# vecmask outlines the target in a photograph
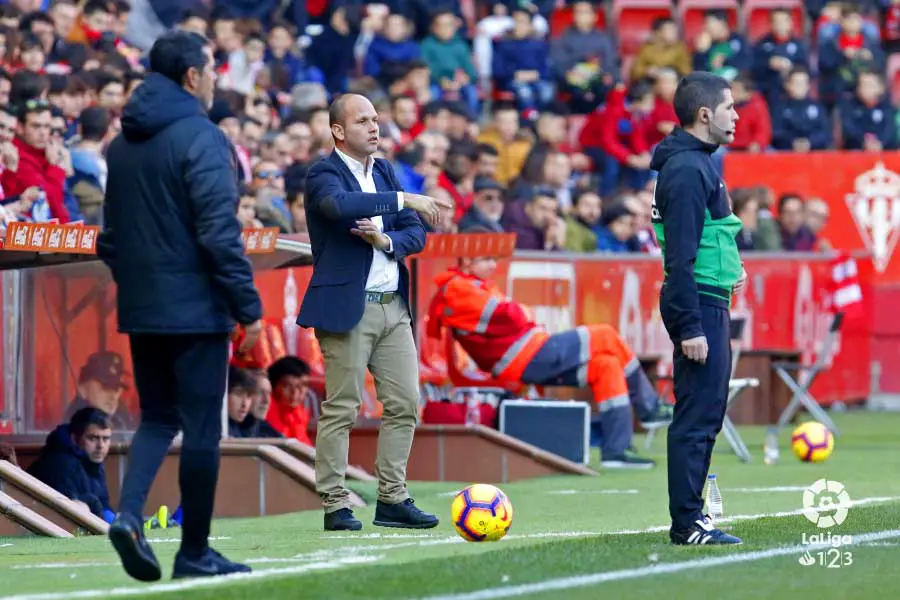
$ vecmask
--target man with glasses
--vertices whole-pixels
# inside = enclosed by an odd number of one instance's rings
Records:
[[[490,232],[501,233],[505,230],[500,223],[504,208],[503,196],[505,192],[505,188],[493,179],[485,176],[476,177],[473,188],[474,192],[473,204],[463,215],[458,223],[459,233],[465,233],[469,230],[478,227],[486,229]]]
[[[45,99],[31,99],[23,102],[16,106],[17,120],[16,136],[13,141],[19,155],[18,171],[6,170],[0,175],[0,181],[6,198],[23,195],[29,188],[39,187],[44,192],[49,209],[49,217],[58,219],[62,223],[70,222],[70,215],[64,200],[65,179],[71,172],[71,157],[61,140],[52,136],[52,120],[51,105]]]

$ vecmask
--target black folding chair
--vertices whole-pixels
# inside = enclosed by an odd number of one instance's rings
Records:
[[[809,391],[819,373],[830,368],[834,353],[837,337],[842,326],[844,314],[839,312],[835,314],[827,335],[814,364],[807,366],[797,362],[778,362],[773,364],[773,368],[778,375],[793,392],[792,399],[781,415],[777,425],[779,430],[792,422],[800,408],[804,407],[813,417],[828,428],[835,436],[839,436],[839,430],[831,419]]]

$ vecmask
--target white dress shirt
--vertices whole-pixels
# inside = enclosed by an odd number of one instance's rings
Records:
[[[397,261],[387,255],[393,252],[392,240],[388,236],[389,246],[387,253],[373,247],[373,259],[367,279],[365,291],[392,292],[399,290],[399,267]],[[366,166],[336,148],[334,150],[348,167],[364,193],[378,193],[373,177],[374,157],[368,156]],[[383,218],[379,215],[371,218],[381,232],[383,232]],[[404,201],[402,192],[398,192],[398,210],[402,210]]]

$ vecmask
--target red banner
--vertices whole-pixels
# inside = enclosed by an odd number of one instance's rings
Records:
[[[868,299],[872,319],[870,357],[873,365],[859,365],[875,379],[876,391],[900,392],[900,369],[896,369],[896,349],[900,339],[900,321],[896,307],[900,300],[900,253],[896,250],[900,237],[900,152],[871,153],[867,152],[818,152],[807,154],[785,153],[750,154],[730,153],[725,157],[725,174],[729,187],[768,186],[777,198],[786,193],[795,193],[804,198],[819,197],[829,204],[830,218],[822,234],[838,250],[871,252],[873,269],[869,280]]]
[[[658,313],[658,295],[662,274],[659,258],[642,256],[590,257],[539,256],[519,257],[502,261],[496,279],[510,294],[533,310],[537,320],[553,332],[588,323],[607,323],[615,327],[639,355],[661,357],[663,371],[670,368],[672,348]],[[100,278],[101,269],[88,268],[45,269],[34,271],[34,346],[33,419],[28,419],[29,426],[44,431],[58,424],[77,390],[78,373],[90,354],[101,348],[122,354],[128,372],[132,372],[126,337],[116,333],[113,284]],[[747,348],[802,351],[805,362],[811,361],[832,319],[822,306],[829,276],[829,258],[794,258],[784,255],[773,258],[745,258],[750,280],[746,289],[735,301],[733,312],[749,319],[745,341]],[[312,332],[294,324],[311,274],[311,268],[292,268],[258,273],[256,283],[262,297],[266,319],[283,332],[285,351],[302,357],[312,365],[314,375],[321,375],[322,361]],[[860,318],[847,320],[832,369],[820,376],[813,393],[824,403],[868,397],[870,382],[869,322]],[[421,259],[418,264],[418,320],[420,324],[434,290],[433,277],[454,263],[453,259]],[[381,410],[370,378],[362,412],[365,417],[377,417]],[[137,415],[137,394],[130,376],[120,404],[133,416]],[[871,271],[869,261],[860,261],[860,278],[867,294]]]

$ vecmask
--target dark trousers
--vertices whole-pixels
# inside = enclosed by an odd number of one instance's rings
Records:
[[[182,553],[201,554],[207,546],[218,474],[222,410],[227,381],[229,338],[224,334],[167,335],[133,334],[130,338],[135,380],[140,397],[141,423],[132,441],[119,510],[142,521],[145,502],[150,488],[174,438],[180,430],[183,434],[179,473],[183,519]]]
[[[731,358],[729,331],[729,312],[726,302],[713,299],[707,300],[701,295],[701,314],[702,326],[709,348],[706,365],[687,359],[681,350],[680,341],[675,343],[674,362],[674,389],[676,402],[673,421],[668,430],[668,482],[670,513],[674,529],[685,529],[702,516],[703,504],[702,492],[709,469],[716,437],[721,429],[727,406],[728,385],[730,380]],[[666,309],[661,305],[662,313]]]

